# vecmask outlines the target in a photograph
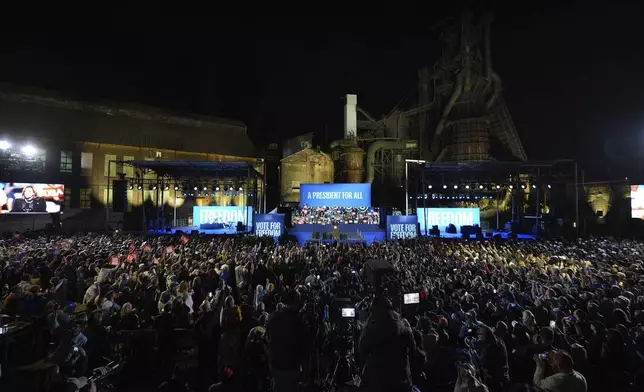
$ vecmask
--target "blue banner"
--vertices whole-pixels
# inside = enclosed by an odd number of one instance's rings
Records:
[[[425,225],[427,225],[428,232],[435,224],[443,232],[449,224],[453,224],[458,230],[461,226],[476,225],[480,225],[480,208],[420,208],[417,209],[418,221],[420,225],[421,234],[425,232]]]
[[[365,183],[337,183],[335,184],[300,184],[300,206],[318,207],[327,206],[352,207],[371,207],[371,184]]]
[[[202,206],[204,207],[195,206],[193,209],[193,226],[198,227],[202,224],[215,224],[236,225],[239,221],[248,226],[252,222],[253,214],[252,207],[232,206]]]
[[[407,239],[416,238],[418,235],[417,216],[413,215],[407,216],[393,216],[389,215],[387,218],[387,239],[390,240]]]
[[[284,214],[256,214],[254,218],[253,230],[255,235],[260,236],[280,237],[284,232]]]

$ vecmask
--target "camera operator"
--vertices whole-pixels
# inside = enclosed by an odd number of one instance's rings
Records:
[[[547,353],[534,355],[534,359],[536,364],[536,369],[533,377],[533,381],[536,386],[543,390],[551,392],[587,392],[587,383],[585,377],[580,373],[573,369],[574,362],[568,353],[561,351],[551,351]],[[549,364],[554,374],[548,377],[544,377]]]
[[[367,391],[385,391],[389,392],[408,391],[412,385],[411,370],[410,365],[416,349],[411,329],[405,325],[398,314],[393,309],[391,303],[387,298],[380,296],[375,299],[371,307],[371,315],[361,334],[359,345],[360,357],[364,359],[364,368],[362,380]]]

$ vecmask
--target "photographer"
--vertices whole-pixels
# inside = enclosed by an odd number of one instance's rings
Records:
[[[587,392],[587,387],[586,380],[582,374],[573,369],[574,364],[572,358],[566,353],[562,351],[551,351],[547,353],[535,355],[536,369],[533,378],[534,385],[545,391],[554,392]],[[548,377],[544,377],[549,364],[554,374]]]
[[[407,391],[411,388],[412,382],[410,364],[414,359],[416,348],[411,329],[405,325],[398,314],[392,308],[391,302],[386,297],[377,297],[371,307],[371,315],[361,335],[359,345],[360,356],[364,359],[365,365],[362,379],[367,390],[388,392]]]

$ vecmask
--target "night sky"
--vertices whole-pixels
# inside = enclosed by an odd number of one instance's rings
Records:
[[[51,33],[13,32],[0,36],[0,81],[65,91],[86,99],[123,100],[243,120],[247,123],[252,140],[259,146],[311,131],[332,139],[342,136],[343,97],[347,93],[357,93],[359,105],[376,117],[386,113],[415,86],[417,70],[436,61],[441,51],[432,26],[444,16],[458,16],[458,6],[424,12],[414,11],[384,16],[314,17],[228,18],[213,24],[206,18],[164,19],[148,26],[121,23],[118,30],[97,32]],[[494,70],[502,77],[506,101],[530,159],[579,158],[588,171],[611,177],[635,174],[634,160],[644,158],[644,57],[641,47],[642,6],[608,7],[619,2],[594,2],[542,1],[490,7],[496,12],[492,41]]]

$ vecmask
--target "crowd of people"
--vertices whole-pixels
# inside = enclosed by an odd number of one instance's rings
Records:
[[[47,383],[54,390],[74,391],[97,388],[94,368],[106,375],[105,361],[126,358],[120,373],[110,376],[125,390],[136,382],[148,382],[163,391],[276,391],[319,390],[412,391],[563,391],[644,391],[644,243],[630,240],[596,239],[533,241],[479,241],[419,239],[371,244],[281,244],[251,236],[218,237],[178,236],[140,237],[114,233],[61,236],[9,236],[0,242],[0,279],[3,289],[2,311],[4,323],[29,320],[36,324],[44,363],[57,370]],[[386,260],[395,269],[377,284],[365,264],[368,260]],[[2,363],[2,377],[6,376],[12,357]],[[403,297],[416,292],[418,300],[407,304]],[[180,358],[195,352],[194,366]],[[140,377],[147,365],[151,375],[166,378]]]
[[[379,213],[377,208],[369,207],[358,207],[354,208],[340,207],[331,207],[327,206],[321,207],[302,206],[301,208],[297,209],[292,212],[292,222],[294,225],[301,224],[322,224],[326,225],[349,224],[379,224]]]

